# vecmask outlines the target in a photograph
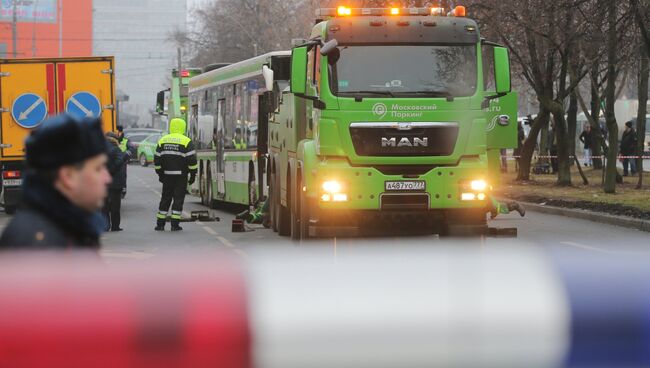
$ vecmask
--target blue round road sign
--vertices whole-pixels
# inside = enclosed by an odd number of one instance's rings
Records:
[[[72,95],[68,100],[66,104],[66,112],[75,117],[80,119],[85,118],[100,117],[102,109],[101,110],[101,105],[97,97],[91,93],[87,92],[79,92]]]
[[[43,98],[33,93],[24,93],[14,100],[11,111],[12,116],[18,125],[28,129],[35,128],[44,120],[47,115],[47,106]]]

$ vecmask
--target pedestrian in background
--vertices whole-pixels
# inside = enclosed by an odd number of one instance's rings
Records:
[[[121,152],[125,153],[129,153],[130,157],[137,152],[131,143],[129,143],[129,139],[125,136],[123,131],[124,129],[122,125],[116,125],[117,134],[117,138]],[[122,190],[121,198],[125,198],[127,191],[126,183]],[[125,181],[127,176],[126,170],[127,172],[127,166],[125,166],[124,171]]]
[[[637,140],[637,136],[636,132],[633,128],[633,121],[629,121],[625,123],[625,128],[621,138],[620,147],[620,155],[623,156],[622,161],[624,172],[623,176],[629,176],[628,166],[632,175],[636,174],[636,158],[629,158],[636,156]]]
[[[247,144],[242,135],[240,127],[236,127],[238,128],[235,128],[235,135],[232,140],[232,148],[236,149],[237,150],[243,150],[247,149]]]
[[[519,167],[523,147],[526,137],[523,125],[521,121],[519,121],[518,124],[518,141],[517,146],[514,150],[515,161],[516,165],[516,171],[519,172]]]
[[[593,139],[593,135],[591,131],[591,127],[590,124],[585,124],[582,132],[580,136],[579,135],[579,140],[583,143],[584,151],[584,160],[583,164],[588,167],[593,165],[592,159]]]
[[[107,142],[109,146],[108,151],[108,156],[107,167],[112,179],[112,181],[108,188],[108,194],[104,203],[103,213],[107,221],[106,231],[120,231],[124,230],[120,227],[121,219],[121,210],[122,192],[126,185],[126,167],[131,155],[129,150],[122,152],[118,139],[118,135],[110,131],[106,135]]]
[[[0,240],[0,249],[66,249],[77,248],[97,250],[100,245],[100,235],[106,224],[100,211],[111,179],[106,166],[107,157],[106,152],[107,146],[99,119],[88,119],[81,121],[65,114],[47,120],[27,138],[25,143],[27,168],[23,186],[23,205],[4,231]]]

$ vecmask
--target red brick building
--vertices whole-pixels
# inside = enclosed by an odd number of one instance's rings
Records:
[[[16,9],[16,30],[17,48],[15,56],[20,58],[35,57],[54,57],[91,56],[93,51],[93,11],[92,0],[17,0],[14,7],[14,0],[0,0],[0,57],[14,58],[13,39],[13,10]],[[59,41],[62,33],[62,42]]]

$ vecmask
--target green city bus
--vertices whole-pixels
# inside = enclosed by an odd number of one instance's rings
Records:
[[[273,52],[230,65],[219,64],[190,79],[189,84],[189,105],[188,134],[195,142],[199,167],[197,180],[190,190],[199,197],[204,205],[211,206],[227,203],[254,206],[262,196],[266,196],[265,161],[269,112],[271,107],[268,97],[274,86],[265,84],[264,74],[275,74],[275,89],[285,88],[288,84],[290,52]]]

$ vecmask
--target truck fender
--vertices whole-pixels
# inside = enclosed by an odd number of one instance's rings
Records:
[[[307,197],[317,197],[318,193],[318,186],[316,182],[316,177],[311,170],[316,168],[318,164],[318,160],[316,152],[316,146],[314,140],[303,140],[298,144],[297,157],[301,164],[300,167],[302,171],[302,177],[307,190],[304,195]]]

